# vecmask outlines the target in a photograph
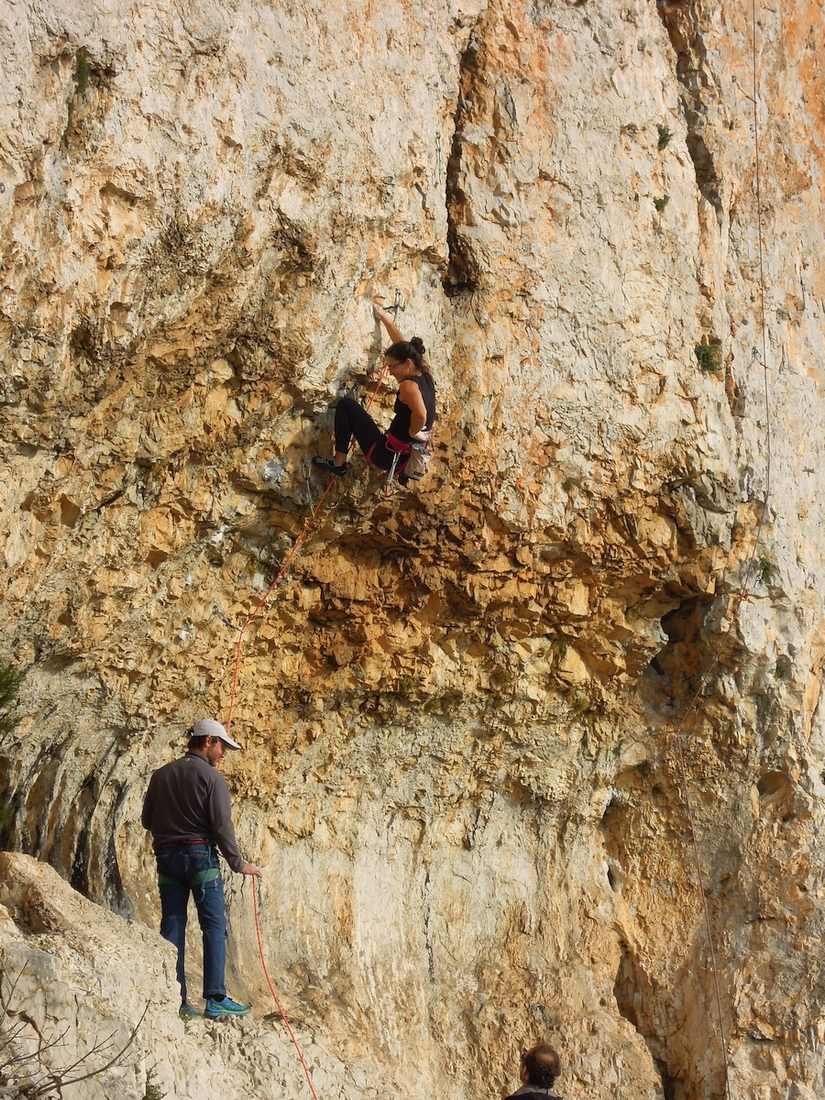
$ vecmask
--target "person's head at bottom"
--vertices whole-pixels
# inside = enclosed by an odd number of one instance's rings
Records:
[[[551,1088],[561,1071],[559,1055],[553,1047],[545,1043],[539,1043],[521,1055],[521,1077],[524,1083],[542,1088]]]

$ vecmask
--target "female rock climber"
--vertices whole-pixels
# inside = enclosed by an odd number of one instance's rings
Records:
[[[426,348],[418,336],[406,342],[386,310],[374,303],[373,314],[385,327],[393,343],[384,354],[386,367],[399,385],[394,408],[394,416],[386,433],[382,432],[367,411],[353,398],[343,397],[336,406],[334,427],[335,453],[332,459],[313,457],[313,465],[339,476],[347,473],[348,466],[347,458],[352,437],[356,439],[367,461],[384,470],[391,470],[395,455],[403,457],[410,454],[412,441],[427,441],[435,420],[436,410],[435,388],[430,368],[424,357]],[[403,480],[403,466],[399,466],[399,480]]]

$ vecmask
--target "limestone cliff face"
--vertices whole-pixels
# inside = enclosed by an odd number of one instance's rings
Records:
[[[612,1095],[689,1100],[725,1094],[717,1003],[674,731],[680,739],[716,958],[733,1096],[814,1097],[825,1092],[822,844],[825,732],[818,707],[823,645],[822,381],[824,36],[820,5],[768,6],[698,0],[269,4],[181,0],[172,6],[15,0],[0,22],[0,311],[4,656],[26,673],[17,734],[0,746],[6,845],[46,860],[90,899],[151,925],[158,921],[151,855],[137,820],[148,773],[176,753],[192,719],[228,714],[237,637],[324,489],[307,456],[328,452],[335,396],[373,390],[383,343],[368,302],[404,300],[398,327],[428,344],[441,408],[430,478],[385,500],[381,478],[361,464],[332,491],[284,581],[245,633],[232,730],[245,747],[227,765],[243,852],[266,867],[261,914],[270,967],[287,1006],[342,1072],[329,1093],[366,1098],[376,1079],[405,1097],[503,1095],[515,1087],[518,1049],[546,1036],[564,1056],[559,1090],[570,1100]],[[269,1011],[252,934],[250,896],[231,885],[233,987]],[[249,1076],[252,1095],[280,1097],[293,1086]]]
[[[168,1097],[243,1096],[294,1096],[302,1073],[288,1034],[272,1027],[271,1020],[246,1018],[228,1025],[211,1021],[182,1022],[170,1008],[178,1000],[174,951],[157,933],[104,910],[80,896],[50,868],[25,855],[0,853],[0,988],[3,1008],[0,1023],[0,1093],[5,1098],[55,1095],[92,1100],[144,1100],[159,1093]],[[296,1024],[305,1060],[312,1067],[318,1094],[377,1098],[381,1095],[377,1067],[347,1066],[330,1051],[322,1049]],[[46,1074],[61,1084],[60,1093],[47,1088]]]

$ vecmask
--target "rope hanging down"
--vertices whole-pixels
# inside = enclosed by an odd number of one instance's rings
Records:
[[[260,958],[264,974],[271,994],[300,1060],[310,1090],[314,1100],[319,1100],[308,1068],[301,1049],[288,1019],[278,997],[268,971],[265,959],[259,916],[257,889],[252,890],[255,928]]]
[[[336,480],[334,475],[328,483],[317,503],[311,507],[310,514],[283,563],[263,596],[240,628],[236,645],[232,685],[227,718],[225,723],[226,731],[230,730],[236,700],[239,678],[242,646],[246,630],[268,601],[269,597],[280,582],[317,517]],[[365,409],[369,410],[378,395],[387,371],[387,365],[383,365],[375,389]],[[355,443],[350,442],[350,451]]]
[[[764,497],[759,514],[753,545],[747,560],[744,580],[735,598],[730,618],[733,625],[737,620],[742,604],[750,594],[758,549],[762,538],[771,492],[771,432],[769,376],[767,357],[763,230],[759,143],[756,0],[751,1],[752,95],[747,97],[751,100],[753,111],[755,162],[755,184],[759,285],[761,356],[765,410],[765,450],[766,468]],[[694,866],[700,893],[711,964],[724,1074],[725,1097],[732,1100],[728,1047],[720,980],[707,895],[700,860],[695,822],[688,784],[688,773],[684,753],[684,724],[697,705],[711,676],[719,663],[726,644],[730,642],[731,630],[717,641],[711,655],[711,661],[702,676],[698,686],[672,733],[676,745],[680,784],[690,832]],[[754,358],[760,357],[754,349]]]
[[[265,605],[269,597],[283,577],[310,529],[336,480],[334,475],[328,483],[317,503],[310,509],[310,514],[281,567],[261,599],[240,627],[236,646],[231,695],[225,727],[230,730],[238,688],[243,638],[248,627]],[[318,1099],[304,1056],[285,1012],[276,993],[265,959],[259,915],[257,891],[253,888],[253,907],[256,936],[261,964],[269,990],[300,1060],[312,1097]],[[383,365],[374,391],[366,407],[370,409],[380,390],[388,368]],[[397,291],[395,311],[399,308]]]

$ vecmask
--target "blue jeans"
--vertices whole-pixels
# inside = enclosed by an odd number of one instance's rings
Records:
[[[214,873],[219,866],[217,850],[212,843],[200,844],[181,844],[163,848],[156,853],[161,905],[160,934],[177,948],[177,975],[183,1003],[187,1000],[185,969],[185,936],[189,895],[193,895],[203,938],[203,998],[225,998],[225,971],[227,928],[225,913],[223,884],[220,872]]]

